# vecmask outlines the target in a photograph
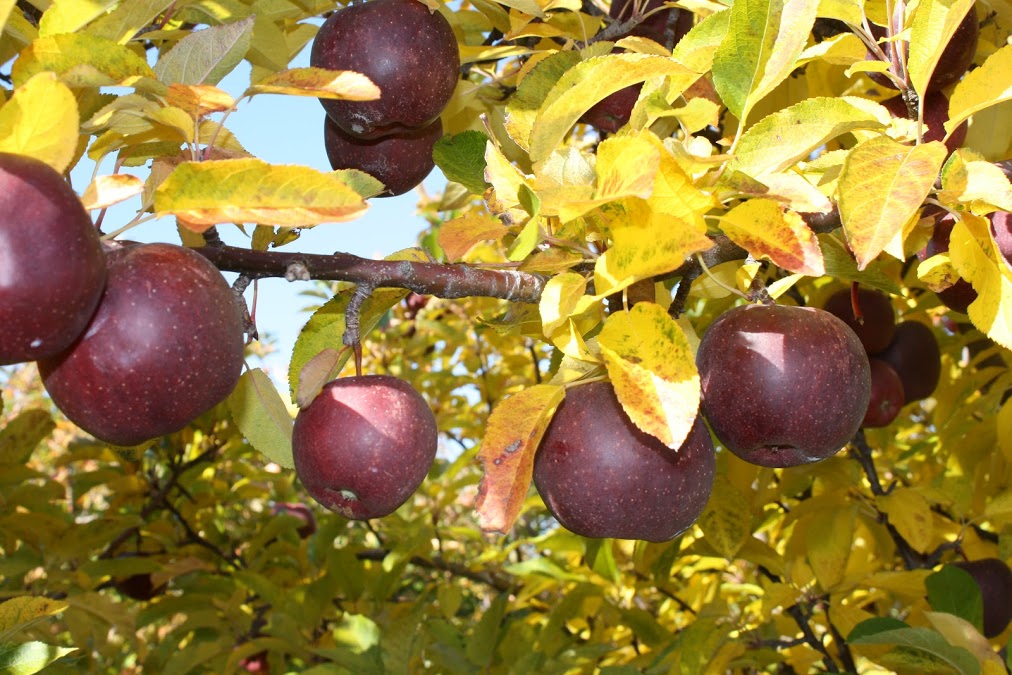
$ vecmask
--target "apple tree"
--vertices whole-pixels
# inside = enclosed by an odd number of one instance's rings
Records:
[[[1012,601],[1012,6],[1005,0],[367,0],[346,5],[317,0],[0,0],[0,671],[16,673],[441,673],[1008,672]],[[276,165],[253,156],[228,126],[256,96],[318,97],[320,141],[332,166]],[[352,228],[373,201],[398,196],[418,203],[418,245],[372,261],[343,252],[290,250],[309,228]],[[284,379],[268,376],[257,283],[271,277],[301,285],[309,306]],[[251,75],[243,91],[227,91],[221,81],[245,62]],[[131,228],[158,218],[158,243],[132,241]],[[78,166],[96,166],[87,186],[67,179]],[[411,192],[438,166],[440,189]],[[307,49],[310,67],[291,65]]]

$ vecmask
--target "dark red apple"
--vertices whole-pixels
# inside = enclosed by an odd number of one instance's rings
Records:
[[[134,245],[108,254],[108,280],[100,304],[83,336],[63,354],[38,362],[44,384],[55,404],[76,424],[98,439],[117,445],[133,445],[179,430],[230,395],[242,371],[244,348],[244,323],[235,295],[216,268],[201,255],[184,247],[166,244]]]
[[[937,91],[960,80],[973,62],[979,40],[980,26],[975,9],[972,7],[957,28],[940,58],[929,82],[927,92]],[[881,43],[880,46],[888,57],[894,51],[905,49],[904,54],[909,57],[909,42],[902,40],[889,43]],[[883,86],[895,89],[895,84],[887,76],[877,73],[869,73],[873,80]],[[872,24],[873,37],[882,38],[887,35],[886,28]],[[869,52],[866,58],[876,61],[876,57]]]
[[[405,381],[384,374],[341,378],[328,383],[310,405],[300,411],[295,420],[292,443],[296,473],[310,495],[323,506],[349,519],[362,520],[383,517],[393,512],[413,494],[425,477],[434,459],[437,447],[437,428],[434,415],[421,395]]]
[[[871,395],[867,411],[861,427],[876,428],[888,426],[897,417],[905,402],[905,395],[902,381],[896,371],[886,362],[876,358],[869,359],[871,371]]]
[[[881,292],[867,289],[859,289],[857,299],[863,322],[858,321],[854,314],[851,289],[847,288],[836,292],[825,302],[824,309],[843,321],[852,329],[861,341],[868,354],[875,354],[884,350],[892,340],[895,329],[895,313],[889,296]]]
[[[300,523],[296,531],[301,538],[307,538],[316,532],[317,526],[316,520],[312,511],[304,504],[281,502],[275,504],[272,509],[273,515],[284,515],[297,519]]]
[[[1012,268],[1012,214],[1004,211],[998,211],[989,214],[990,226],[991,233],[995,241],[999,252],[1007,264]]]
[[[948,121],[948,99],[942,92],[929,92],[924,98],[922,106],[924,110],[924,123],[927,129],[923,136],[924,142],[941,141],[945,138],[944,124]],[[896,118],[912,118],[903,97],[899,95],[881,103],[887,108],[892,116]],[[945,144],[949,154],[963,146],[969,126],[964,122],[955,129]]]
[[[948,252],[950,239],[955,220],[952,214],[946,212],[937,220],[931,238],[926,245],[918,254],[918,259],[925,260],[935,255]],[[963,279],[959,279],[948,288],[937,292],[937,296],[950,310],[965,314],[970,304],[977,298],[977,294],[970,283]]]
[[[99,301],[106,278],[105,260],[97,231],[77,196],[59,173],[40,160],[16,154],[0,153],[0,366],[52,357],[65,349],[82,334]]]
[[[584,537],[638,539],[657,542],[670,540],[692,525],[705,507],[712,487],[715,469],[714,448],[706,427],[698,416],[687,439],[677,451],[669,448],[656,438],[638,429],[624,412],[610,383],[597,382],[570,388],[557,410],[537,450],[533,475],[535,484],[548,509],[565,528]]]
[[[246,657],[240,661],[239,667],[249,673],[270,673],[268,651],[262,651]]]
[[[349,70],[365,74],[381,89],[381,98],[373,101],[320,100],[327,113],[344,132],[357,136],[373,138],[427,126],[437,118],[450,100],[459,77],[460,60],[456,39],[448,22],[441,14],[430,10],[418,0],[372,0],[336,10],[320,28],[312,47],[310,62],[312,66],[333,70]]]
[[[844,322],[823,309],[773,305],[747,305],[734,308],[719,316],[704,334],[696,356],[702,389],[702,410],[719,441],[743,460],[763,466],[788,467],[825,459],[842,449],[859,429],[867,411],[871,392],[870,366],[862,342]]]
[[[961,561],[952,564],[969,573],[980,587],[983,601],[983,634],[988,638],[994,638],[1001,634],[1012,620],[1012,572],[1004,561],[994,558],[988,558],[971,561]]]
[[[434,169],[433,148],[442,135],[442,125],[439,119],[424,128],[401,134],[393,134],[370,140],[360,139],[345,133],[327,116],[325,124],[324,141],[328,158],[333,169],[358,169],[372,176],[384,184],[386,189],[377,196],[394,196],[402,194],[416,187]]]
[[[614,133],[629,122],[632,110],[642,88],[642,84],[636,84],[619,90],[598,102],[582,115],[579,121],[588,124],[605,133]]]
[[[155,585],[151,574],[136,574],[117,580],[114,585],[115,589],[126,596],[139,601],[149,601],[163,593],[166,587],[165,584]]]
[[[914,321],[903,321],[898,324],[893,341],[887,349],[879,355],[880,359],[892,366],[902,381],[905,395],[905,404],[929,397],[935,389],[939,381],[941,372],[941,359],[939,345],[932,330],[924,324]]]

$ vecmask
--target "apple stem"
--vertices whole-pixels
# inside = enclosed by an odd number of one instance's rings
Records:
[[[856,321],[861,325],[864,325],[864,317],[861,309],[859,297],[859,286],[858,282],[852,282],[851,289],[851,299],[852,311]]]
[[[362,371],[362,352],[360,326],[361,309],[362,305],[373,293],[374,287],[368,284],[359,284],[348,304],[345,314],[345,331],[343,337],[343,344],[353,349],[355,355],[356,375],[361,377]]]

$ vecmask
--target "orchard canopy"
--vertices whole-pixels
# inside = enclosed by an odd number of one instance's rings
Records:
[[[100,167],[62,203],[101,236],[108,267],[82,320],[104,315],[118,292],[132,310],[68,335],[70,360],[92,336],[146,310],[145,275],[177,273],[193,284],[181,310],[147,312],[172,324],[132,352],[186,356],[221,347],[197,299],[218,292],[233,358],[184,367],[158,356],[169,374],[123,384],[101,367],[78,397],[52,355],[14,359],[0,373],[0,671],[4,673],[638,673],[1003,673],[1010,669],[1012,524],[1012,6],[1008,0],[515,0],[374,0],[349,6],[314,0],[0,0],[0,186],[0,317],[0,358],[21,323],[62,313],[5,308],[12,288],[33,274],[53,275],[83,258],[69,238],[58,245],[56,264],[32,259],[47,234],[12,193],[11,165],[61,177],[77,167]],[[356,520],[335,502],[354,493],[328,478],[318,494],[297,470],[300,411],[332,397],[332,379],[392,375],[421,395],[438,431],[404,497],[392,498],[389,516]],[[260,96],[319,97],[332,170],[270,163],[251,155],[228,127]],[[288,250],[307,228],[355,229],[369,207],[395,192],[421,213],[417,246],[372,261],[341,252]],[[306,290],[307,320],[291,353],[287,381],[267,375],[255,296],[258,279],[284,277]],[[132,225],[156,219],[167,249],[207,281],[130,242]],[[122,429],[199,400],[199,410],[132,436]],[[776,315],[819,319],[827,337],[807,340]],[[331,41],[320,27],[375,8],[385,19],[363,19]],[[400,458],[319,468],[384,475]],[[218,85],[247,61],[249,88],[229,93]],[[593,457],[561,470],[549,451]],[[103,407],[108,434],[76,405]],[[634,447],[660,462],[656,471],[627,458]],[[435,164],[438,190],[412,191]],[[692,450],[699,464],[659,480]],[[348,427],[322,425],[335,437],[360,437]],[[312,45],[312,67],[290,67]],[[109,363],[130,350],[107,345]]]

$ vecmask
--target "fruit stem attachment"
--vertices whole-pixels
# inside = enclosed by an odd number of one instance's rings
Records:
[[[855,319],[860,325],[864,325],[864,317],[861,309],[859,297],[859,286],[858,282],[852,282],[850,294],[852,310]]]
[[[344,345],[353,349],[355,358],[356,376],[362,376],[362,348],[360,338],[360,328],[361,306],[373,294],[374,286],[367,284],[358,284],[354,293],[347,306],[345,314],[345,331],[343,337]]]

